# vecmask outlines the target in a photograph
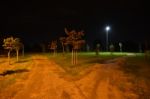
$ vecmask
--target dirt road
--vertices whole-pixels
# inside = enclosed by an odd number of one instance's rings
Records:
[[[57,65],[46,58],[42,56],[37,56],[33,57],[34,66],[33,70],[32,70],[29,78],[26,82],[24,86],[21,91],[16,94],[13,98],[14,99],[83,99],[83,97],[79,92],[73,83],[71,82],[65,81],[62,77],[61,79],[61,74],[65,73],[64,72],[61,68],[57,66]]]
[[[86,74],[79,79],[77,80],[67,80],[65,76],[65,71],[52,61],[47,58],[47,57],[36,55],[37,56],[33,56],[32,60],[33,62],[33,66],[29,73],[29,76],[27,80],[23,82],[23,84],[22,88],[11,97],[11,99],[125,99],[120,95],[120,91],[116,88],[111,86],[110,83],[110,76],[108,72],[110,68],[106,68],[109,67],[109,64],[103,65],[98,64],[86,70]],[[5,97],[4,97],[4,99],[9,99]]]

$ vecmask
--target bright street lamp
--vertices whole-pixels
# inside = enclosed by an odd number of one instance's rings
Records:
[[[108,44],[109,46],[108,37],[108,32],[110,29],[110,27],[108,26],[104,29],[106,29],[106,51],[108,51]]]

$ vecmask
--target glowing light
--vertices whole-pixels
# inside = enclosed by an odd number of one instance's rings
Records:
[[[106,28],[106,31],[109,31],[110,29],[110,27],[108,25]]]

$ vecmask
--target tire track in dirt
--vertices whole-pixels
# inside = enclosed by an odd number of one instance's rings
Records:
[[[40,64],[40,61],[42,61],[45,59],[39,60],[37,56],[36,56],[34,57],[33,58],[33,64],[34,66],[32,70],[31,70],[29,75],[30,75],[29,79],[25,82],[25,84],[23,88],[14,98],[15,99],[25,99],[36,98],[38,97],[40,99],[39,97],[40,97],[42,93],[41,92],[42,87],[44,83],[43,80],[47,74],[47,72],[45,72],[45,69],[44,64]]]
[[[95,90],[94,90],[96,93],[95,97],[96,96],[94,99],[124,99],[123,95],[122,97],[121,94],[120,90],[118,90],[116,86],[111,85],[112,75],[113,77],[116,73],[115,72],[117,67],[118,69],[118,61],[120,61],[120,59],[118,60],[119,59],[114,59],[117,61],[112,63],[112,62],[106,64],[102,64],[102,68],[100,69],[102,69],[101,74],[103,75],[100,75],[106,78],[103,79],[98,81],[100,82],[95,86]]]
[[[99,77],[100,73],[98,71],[97,74],[95,76],[95,82],[93,86],[92,92],[90,98],[91,99],[98,99],[99,96],[101,99],[109,99],[107,98],[108,94],[108,85],[109,79],[108,78],[104,79],[101,79],[101,77]],[[100,96],[98,95],[101,94]],[[102,76],[103,75],[101,75],[101,76]],[[98,90],[99,89],[101,90]]]
[[[78,89],[74,84],[74,83],[66,81],[62,78],[60,78],[60,74],[59,76],[58,72],[65,72],[62,69],[57,66],[57,65],[46,58],[42,56],[34,56],[33,59],[34,66],[30,73],[30,77],[29,78],[25,83],[25,84],[21,91],[16,94],[13,98],[14,99],[85,99],[80,93],[78,90]]]
[[[41,55],[34,55],[32,58],[33,64],[31,65],[33,65],[29,73],[29,75],[28,79],[24,82],[23,81],[24,84],[22,88],[19,92],[16,93],[12,99],[110,99],[110,95],[116,99],[122,99],[122,97],[116,98],[118,97],[117,94],[116,88],[111,86],[109,82],[111,75],[108,71],[113,69],[112,66],[117,64],[113,63],[109,64],[97,64],[94,66],[90,67],[87,73],[79,79],[75,81],[73,80],[68,81],[65,77],[65,71],[59,66],[54,62],[50,60],[46,57]]]
[[[107,98],[108,96],[108,90],[107,92],[108,88],[109,82],[108,78],[103,78],[104,74],[103,75],[104,71],[101,70],[101,66],[96,65],[96,66],[93,67],[89,69],[91,71],[89,72],[88,73],[88,74],[78,81],[77,82],[78,86],[79,84],[82,91],[85,95],[85,96],[89,98],[86,99],[109,99]],[[100,96],[99,93],[102,95],[104,96]],[[97,90],[100,88],[102,90]]]
[[[86,99],[124,99],[121,95],[120,91],[115,87],[117,86],[113,86],[110,84],[111,76],[112,78],[112,73],[114,74],[113,70],[116,69],[117,64],[115,63],[109,63],[105,64],[97,64],[88,70],[90,70],[90,72],[78,81],[77,82],[78,86],[79,84],[82,91],[85,95],[85,96],[89,98]]]

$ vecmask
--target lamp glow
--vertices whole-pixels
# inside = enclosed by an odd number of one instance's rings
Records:
[[[108,25],[106,28],[106,31],[109,31],[110,29],[110,27]]]

